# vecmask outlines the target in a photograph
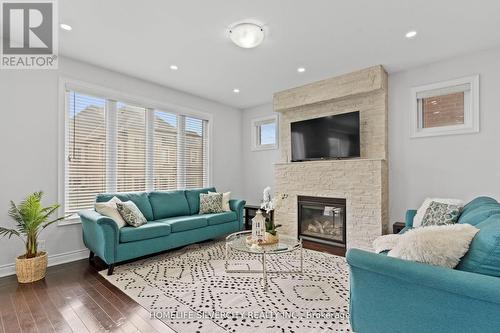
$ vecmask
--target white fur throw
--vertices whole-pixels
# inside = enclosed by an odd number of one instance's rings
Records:
[[[379,253],[385,251],[390,250],[394,248],[398,242],[401,235],[397,234],[387,234],[389,235],[385,235],[377,237],[373,242],[373,247],[376,253]]]
[[[472,240],[479,229],[467,224],[452,224],[450,225],[429,226],[410,230],[401,235],[396,245],[388,254],[388,256],[444,267],[453,268],[458,265],[459,261],[466,253]]]

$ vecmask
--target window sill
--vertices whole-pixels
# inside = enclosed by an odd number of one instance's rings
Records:
[[[72,217],[59,221],[57,225],[60,227],[65,226],[79,224],[81,224],[81,221],[79,216],[74,216],[76,217]]]
[[[278,146],[276,145],[265,145],[261,146],[256,146],[252,147],[251,151],[261,151],[270,150],[274,150],[278,149]]]

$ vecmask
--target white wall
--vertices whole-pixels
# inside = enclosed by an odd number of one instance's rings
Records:
[[[12,225],[7,214],[9,200],[20,201],[29,193],[40,189],[45,192],[44,203],[57,203],[58,175],[58,112],[59,76],[68,77],[112,89],[130,93],[134,95],[159,102],[170,103],[194,109],[213,115],[213,131],[212,135],[213,151],[213,177],[211,182],[220,190],[232,190],[235,197],[242,197],[241,156],[241,133],[242,111],[218,103],[140,80],[101,68],[61,57],[58,70],[4,70],[0,71],[0,214],[0,225]],[[44,231],[41,238],[46,240],[46,247],[54,262],[67,258],[58,254],[73,253],[73,257],[85,255],[82,241],[80,225],[60,226],[53,225]],[[11,271],[15,256],[22,253],[22,242],[17,239],[0,239],[0,275]]]
[[[389,79],[389,133],[390,219],[391,223],[403,219],[406,208],[417,208],[426,196],[450,197],[468,200],[479,195],[488,195],[500,199],[500,157],[498,150],[500,139],[500,48],[455,58],[391,75]],[[473,134],[409,139],[410,89],[415,86],[467,76],[474,74],[480,74],[480,133]]]
[[[249,204],[259,204],[262,197],[262,191],[266,186],[270,186],[274,189],[273,165],[279,158],[278,149],[273,150],[251,151],[251,121],[257,118],[274,115],[272,104],[266,104],[256,107],[243,110],[243,126],[242,130],[243,136],[242,142],[243,162],[243,178],[244,196]]]
[[[467,200],[479,195],[489,195],[500,199],[500,154],[498,154],[500,141],[500,49],[498,48],[447,60],[389,75],[389,187],[390,223],[403,220],[406,209],[418,207],[426,196],[431,196],[460,198]],[[476,134],[410,139],[409,134],[410,88],[415,86],[467,76],[480,73],[480,133]],[[277,151],[255,152],[250,151],[250,119],[272,114],[272,103],[243,111],[243,136],[244,186],[246,198],[250,201],[259,200],[261,189],[268,184],[273,184],[273,161],[277,160]]]

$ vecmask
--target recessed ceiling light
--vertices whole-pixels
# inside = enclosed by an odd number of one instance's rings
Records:
[[[62,23],[64,24],[60,24],[60,28],[67,31],[71,31],[72,30],[72,26]]]
[[[236,89],[233,89],[233,92],[237,94],[238,93],[240,93],[240,90],[238,88],[234,88]]]
[[[243,23],[234,24],[229,30],[229,36],[232,41],[238,46],[244,48],[252,48],[256,47],[261,44],[264,39],[265,35],[264,31],[262,27],[254,23],[245,22]]]
[[[178,66],[176,65],[170,65],[170,69],[176,71],[174,70],[178,70]]]
[[[416,37],[417,33],[417,31],[413,30],[408,32],[407,32],[405,36],[410,39]]]
[[[298,69],[297,67],[297,72],[301,73],[305,72],[306,69],[303,67],[299,67]]]

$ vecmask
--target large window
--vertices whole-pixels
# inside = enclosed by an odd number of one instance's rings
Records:
[[[66,213],[75,213],[84,207],[91,207],[95,199],[95,194],[106,190],[106,140],[105,109],[106,101],[103,99],[70,92],[67,96],[68,104],[66,122],[66,158],[65,207]]]
[[[208,148],[207,137],[208,121],[198,118],[88,95],[74,91],[66,91],[65,151],[65,166],[64,209],[66,214],[74,214],[80,210],[93,207],[96,194],[104,192],[118,192],[173,189],[202,187],[208,185]]]

